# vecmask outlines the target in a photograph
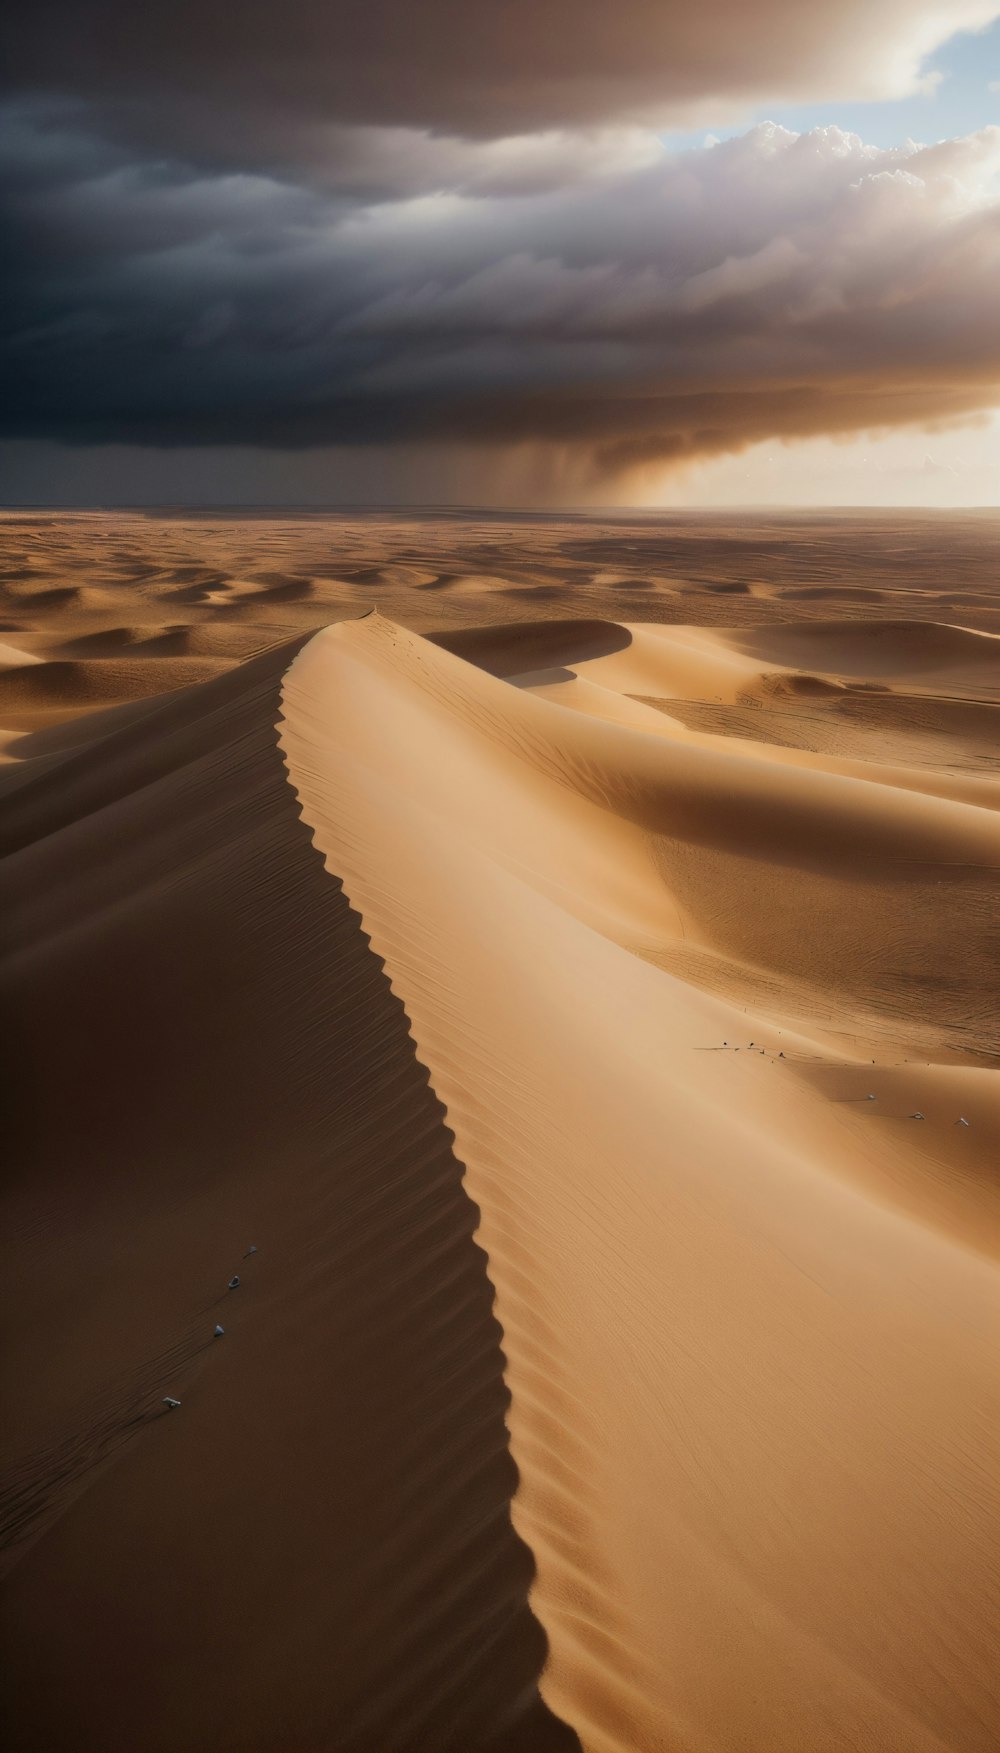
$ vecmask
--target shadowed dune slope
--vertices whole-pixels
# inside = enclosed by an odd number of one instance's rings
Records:
[[[457,1139],[503,1326],[512,1449],[521,1476],[512,1514],[537,1561],[531,1601],[550,1638],[542,1694],[592,1753],[847,1753],[990,1753],[1000,1737],[1000,1697],[995,1669],[998,1246],[995,1077],[983,1067],[871,1062],[871,1053],[822,1051],[811,1033],[713,995],[657,965],[657,948],[709,925],[662,855],[668,841],[757,867],[761,884],[743,910],[760,914],[771,874],[785,872],[777,912],[798,894],[809,1011],[831,1000],[828,934],[853,953],[852,983],[925,879],[938,891],[935,923],[923,912],[918,935],[937,958],[931,996],[950,979],[946,949],[996,877],[1000,839],[995,812],[836,773],[806,771],[576,712],[484,672],[376,616],[320,633],[298,653],[284,680],[281,742],[305,818],[382,958]],[[821,911],[808,902],[817,873],[828,885]],[[710,890],[715,900],[734,886],[724,871]],[[595,667],[627,658],[617,641]]]
[[[571,662],[575,665],[623,649],[632,642],[627,628],[606,620],[567,620],[557,621],[494,623],[431,635],[432,642],[491,674],[511,678],[524,671],[535,672]]]
[[[486,1264],[441,1109],[414,1054],[405,1016],[342,891],[311,846],[276,746],[279,679],[293,652],[287,648],[142,713],[98,720],[89,747],[77,735],[24,768],[5,808],[3,997],[14,1138],[3,1197],[6,1352],[5,1526],[6,1724],[17,1753],[226,1753],[432,1753],[483,1748],[568,1753],[578,1744],[537,1695],[545,1638],[526,1605],[533,1560],[512,1529],[508,1502],[517,1482],[503,1420],[508,1398]]]

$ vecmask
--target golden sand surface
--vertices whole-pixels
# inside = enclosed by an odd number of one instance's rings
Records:
[[[1000,1740],[996,1667],[1000,1068],[1000,522],[988,514],[624,518],[20,513],[3,517],[0,834],[9,1117],[3,1206],[6,1711],[18,1753],[477,1753],[842,1753],[990,1753]]]

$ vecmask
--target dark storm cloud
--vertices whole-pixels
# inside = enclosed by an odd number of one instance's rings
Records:
[[[216,0],[23,0],[6,7],[2,58],[13,89],[86,96],[100,103],[109,125],[126,137],[170,149],[183,139],[187,152],[222,162],[261,163],[272,157],[310,157],[324,124],[403,125],[482,138],[631,118],[659,125],[712,109],[717,120],[742,103],[893,95],[913,84],[922,58],[957,30],[985,25],[1000,13],[996,0],[701,0],[486,0]]]
[[[464,439],[496,443],[538,440],[589,447],[599,469],[738,448],[755,440],[952,417],[996,400],[1000,383],[1000,212],[995,201],[1000,129],[930,148],[881,152],[833,129],[799,137],[769,126],[707,149],[670,157],[645,133],[627,130],[574,141],[556,133],[533,140],[473,143],[413,136],[413,151],[387,150],[379,184],[377,130],[366,130],[356,164],[322,186],[259,173],[197,172],[178,160],[132,154],[95,134],[85,109],[34,103],[6,116],[7,212],[13,245],[2,429],[6,436],[96,442],[297,446]]]
[[[1000,0],[719,0],[696,8],[687,0],[420,0],[151,1],[42,0],[6,11],[8,101],[0,109],[0,188],[7,257],[0,434],[16,439],[171,446],[551,445],[601,470],[740,447],[757,439],[959,416],[998,398],[996,130],[924,151],[877,152],[832,129],[800,138],[766,127],[712,148],[671,158],[644,122],[724,115],[767,95],[874,94],[911,85],[927,52],[958,27],[983,25],[1000,12]]]

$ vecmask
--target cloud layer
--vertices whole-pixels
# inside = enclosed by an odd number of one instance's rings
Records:
[[[11,330],[4,345],[5,435],[91,442],[296,446],[416,440],[561,443],[588,449],[598,474],[648,460],[736,449],[761,439],[953,418],[1000,399],[1000,128],[932,147],[880,151],[832,128],[798,136],[766,123],[724,143],[673,156],[641,129],[478,143],[360,129],[320,181],[201,171],[164,158],[141,158],[91,131],[86,112],[33,104],[6,115],[7,215],[15,237]]]
[[[913,88],[927,53],[958,28],[982,26],[1000,14],[1000,0],[719,0],[694,8],[685,0],[512,0],[505,8],[469,0],[332,2],[184,0],[138,9],[128,0],[38,0],[6,14],[8,99],[0,105],[0,200],[9,262],[0,437],[78,443],[262,448],[404,446],[549,447],[555,473],[597,482],[644,464],[738,450],[760,440],[961,418],[1000,400],[1000,129],[930,147],[879,151],[833,128],[799,136],[769,125],[693,152],[669,154],[648,122],[725,117],[768,96],[873,95]]]
[[[897,96],[916,86],[923,59],[956,31],[984,26],[1000,14],[998,0],[701,0],[504,0],[324,0],[238,0],[183,0],[140,6],[129,0],[34,0],[6,9],[2,58],[9,82],[21,92],[68,93],[100,102],[107,123],[130,137],[186,147],[219,160],[313,152],[315,130],[325,124],[404,125],[483,138],[629,119],[660,126],[708,114],[722,121],[741,106],[769,101]]]

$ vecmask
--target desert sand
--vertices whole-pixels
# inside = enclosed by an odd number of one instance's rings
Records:
[[[1000,1743],[997,1675],[1000,938],[1000,528],[988,514],[774,518],[213,517],[25,513],[4,517],[0,678],[4,1002],[10,1091],[3,1233],[6,1718],[18,1753],[384,1753],[732,1753],[987,1753]]]

